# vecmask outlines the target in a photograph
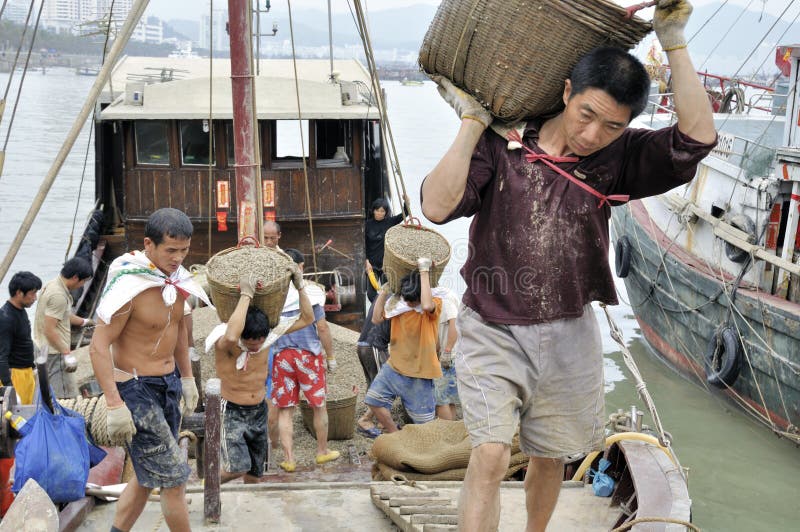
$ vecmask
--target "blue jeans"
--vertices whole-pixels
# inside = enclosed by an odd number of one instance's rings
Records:
[[[388,363],[383,365],[368,390],[365,399],[365,403],[370,406],[380,407],[391,409],[395,398],[399,396],[405,409],[415,424],[425,423],[431,421],[435,418],[435,410],[434,385],[432,379],[408,377],[396,372]]]

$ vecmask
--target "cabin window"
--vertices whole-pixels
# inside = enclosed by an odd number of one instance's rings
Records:
[[[208,120],[190,120],[180,122],[181,161],[183,165],[209,165],[209,124]],[[210,164],[214,164],[213,157]]]
[[[308,120],[278,120],[275,122],[274,133],[271,137],[272,147],[272,168],[289,168],[302,167],[302,157],[308,157],[309,151],[309,139],[308,128],[309,124]]]
[[[352,122],[347,120],[316,120],[315,125],[315,131],[317,167],[351,167],[352,155]]]
[[[235,164],[235,149],[234,140],[233,125],[232,121],[225,122],[226,153],[227,165],[232,168]],[[259,145],[260,147],[260,140]]]
[[[167,121],[136,121],[134,124],[136,151],[136,160],[137,164],[148,165],[159,165],[168,166],[170,163],[169,148],[169,129]]]

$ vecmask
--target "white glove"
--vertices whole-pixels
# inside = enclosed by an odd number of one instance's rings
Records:
[[[71,354],[66,354],[68,355],[63,355],[63,359],[65,366],[65,373],[74,373],[77,369],[77,360],[75,356]]]
[[[129,444],[136,432],[136,430],[131,413],[124,403],[117,407],[108,407],[106,412],[107,430],[108,437],[111,443],[118,446],[123,446]]]
[[[429,272],[432,265],[432,260],[429,258],[421,257],[417,259],[417,263],[419,272]]]
[[[241,295],[249,297],[251,299],[253,298],[258,284],[259,282],[254,274],[250,273],[251,274],[241,274],[240,279],[239,286]]]
[[[441,354],[439,359],[442,369],[449,369],[452,364],[452,358],[453,356],[452,351],[443,350]]]
[[[331,373],[334,373],[338,366],[337,362],[335,358],[327,358],[327,371]]]
[[[686,0],[660,0],[656,7],[653,19],[653,27],[663,50],[670,51],[686,47],[686,40],[684,34],[684,29],[688,21],[693,9],[691,4]]]
[[[183,399],[182,415],[185,417],[193,413],[197,405],[199,396],[194,377],[182,377],[181,380]]]
[[[491,123],[493,118],[489,111],[482,106],[475,98],[457,87],[448,79],[440,76],[432,76],[431,79],[439,85],[438,91],[441,96],[456,112],[460,120],[467,118],[480,122],[484,127],[488,127]]]
[[[297,264],[293,264],[289,269],[292,275],[291,279],[292,283],[297,291],[302,290],[305,286],[305,281],[303,277],[302,273]]]

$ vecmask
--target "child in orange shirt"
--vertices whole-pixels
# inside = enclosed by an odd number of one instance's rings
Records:
[[[376,308],[373,314],[373,323],[379,324],[388,318],[392,320],[388,360],[375,378],[366,395],[365,401],[387,433],[399,430],[391,417],[390,410],[396,397],[400,397],[407,412],[415,423],[423,423],[433,420],[435,415],[434,379],[443,376],[437,356],[437,344],[438,324],[442,301],[432,297],[429,274],[431,259],[421,257],[418,261],[418,271],[413,271],[400,281],[400,295],[405,305],[385,305],[390,294],[385,286],[375,302]]]

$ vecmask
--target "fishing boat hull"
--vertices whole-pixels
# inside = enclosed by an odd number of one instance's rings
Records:
[[[723,273],[719,267],[688,251],[663,229],[660,221],[672,218],[660,198],[651,198],[612,210],[612,236],[616,242],[624,236],[631,243],[627,275],[624,279],[630,304],[647,340],[658,355],[683,374],[704,384],[710,392],[721,392],[747,412],[778,432],[795,431],[800,421],[800,377],[797,370],[800,366],[800,309],[797,303],[764,292],[756,287],[739,286],[734,295],[731,291],[736,279]],[[726,325],[737,331],[741,344],[738,376],[727,384],[709,385],[707,356],[721,327]]]

